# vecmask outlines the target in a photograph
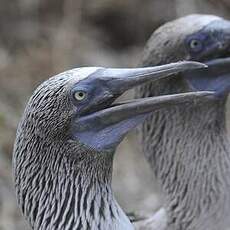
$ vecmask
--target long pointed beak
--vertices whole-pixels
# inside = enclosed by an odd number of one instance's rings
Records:
[[[151,113],[162,108],[173,106],[178,104],[189,103],[193,101],[199,102],[202,99],[203,102],[204,97],[210,97],[214,94],[211,92],[195,92],[178,94],[174,95],[170,95],[148,98],[139,99],[118,104],[108,108],[93,113],[79,118],[73,127],[73,131],[75,138],[89,146],[99,151],[104,151],[117,148],[116,147],[122,140],[127,133],[127,132],[143,122],[148,116]]]
[[[174,106],[180,104],[196,102],[203,101],[205,97],[208,99],[214,95],[214,92],[208,91],[199,91],[197,92],[192,92],[177,94],[154,97],[144,98],[131,100],[116,104],[113,106],[93,113],[79,118],[78,123],[79,127],[81,127],[79,131],[96,129],[114,124],[141,115],[145,115],[160,109],[167,107]]]
[[[168,64],[160,66],[151,67],[143,68],[118,69],[108,68],[109,69],[104,69],[103,72],[100,72],[100,79],[106,81],[106,83],[110,90],[115,94],[121,94],[125,91],[136,86],[149,81],[153,81],[161,79],[173,74],[187,70],[204,68],[207,67],[206,65],[198,62],[188,61],[182,61],[184,62],[180,62]]]
[[[207,92],[196,92],[184,94],[164,96],[160,97],[139,99],[117,104],[111,104],[116,98],[127,90],[141,84],[149,81],[158,80],[172,74],[174,74],[184,70],[202,68],[207,67],[203,64],[195,62],[179,62],[166,65],[146,68],[126,69],[100,69],[85,80],[90,82],[96,88],[100,89],[95,97],[90,103],[91,107],[86,111],[75,117],[71,131],[73,138],[99,151],[115,149],[128,131],[144,121],[147,116],[152,112],[158,109],[180,103],[191,102],[191,100],[197,100],[213,93]]]

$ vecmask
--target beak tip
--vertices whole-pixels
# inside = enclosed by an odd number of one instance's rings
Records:
[[[195,98],[199,99],[202,98],[211,99],[215,96],[215,92],[213,91],[198,91],[193,93],[197,94],[195,96]]]
[[[206,64],[194,61],[186,61],[182,62],[184,64],[184,68],[193,69],[209,68],[208,67]]]

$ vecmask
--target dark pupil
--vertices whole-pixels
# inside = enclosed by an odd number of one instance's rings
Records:
[[[195,40],[193,41],[192,42],[191,46],[194,47],[198,46],[199,44],[199,42]]]
[[[82,97],[84,96],[83,92],[79,92],[79,96]]]

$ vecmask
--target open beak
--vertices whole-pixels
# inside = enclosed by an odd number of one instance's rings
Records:
[[[144,121],[149,114],[162,108],[183,103],[189,103],[194,100],[196,101],[202,98],[212,95],[212,92],[193,92],[189,93],[185,93],[176,95],[170,95],[157,97],[136,99],[112,105],[111,98],[109,98],[110,104],[108,104],[105,97],[100,101],[104,101],[105,106],[79,117],[74,120],[73,129],[72,131],[74,138],[99,151],[113,149],[119,144],[128,131]],[[104,69],[98,73],[98,76],[94,75],[93,78],[99,78],[105,82],[110,92],[114,95],[114,101],[120,94],[133,87],[146,82],[162,78],[175,73],[189,69],[206,67],[202,64],[193,62],[180,62],[162,66],[154,67],[131,69]]]
[[[134,118],[140,115],[146,115],[159,109],[176,105],[185,103],[198,102],[205,97],[212,97],[214,93],[210,91],[199,91],[195,92],[192,92],[176,94],[144,98],[131,100],[123,102],[118,103],[113,106],[93,113],[83,117],[78,120],[79,131],[94,130],[98,130],[102,127],[110,126],[111,125],[116,124],[125,120]]]

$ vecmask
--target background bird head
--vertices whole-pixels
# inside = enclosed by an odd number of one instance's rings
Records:
[[[189,89],[192,90],[213,90],[216,92],[216,96],[221,97],[225,96],[229,93],[230,87],[230,58],[229,60],[230,52],[230,21],[224,19],[216,16],[208,15],[189,15],[167,23],[154,32],[147,45],[144,53],[143,64],[146,66],[166,63],[174,61],[185,60],[192,60],[201,61],[207,64],[210,68],[200,71],[190,71],[180,74],[186,82]]]

